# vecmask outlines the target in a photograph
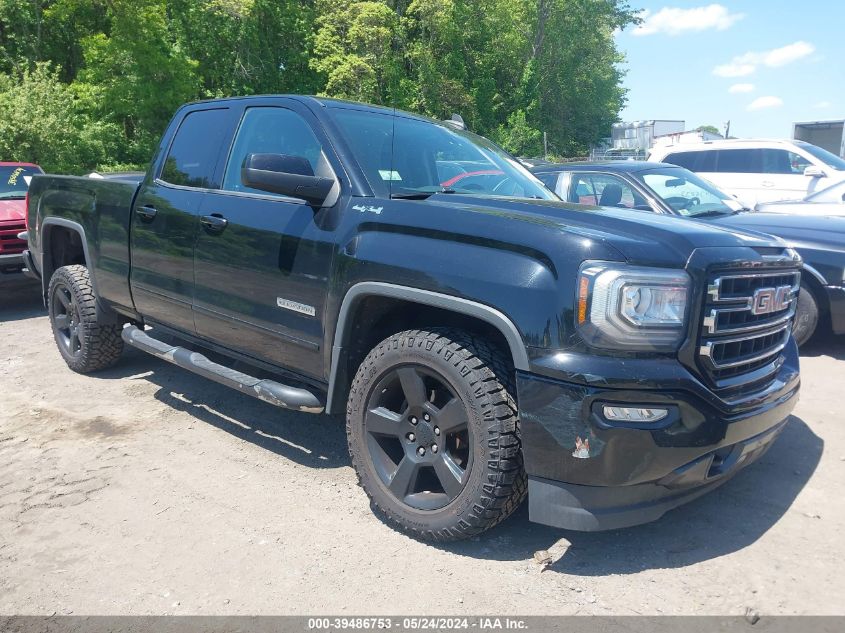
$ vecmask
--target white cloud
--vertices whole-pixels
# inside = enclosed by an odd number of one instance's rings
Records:
[[[730,86],[728,92],[733,94],[744,93],[748,93],[753,92],[755,88],[754,84],[748,83],[738,83]]]
[[[640,13],[643,22],[633,30],[632,35],[641,36],[663,33],[673,36],[688,32],[702,31],[711,29],[725,30],[744,17],[743,13],[731,13],[725,6],[718,4],[711,4],[706,6],[685,9],[673,7],[665,7],[653,14],[647,10]]]
[[[756,99],[749,104],[746,109],[749,111],[754,111],[762,109],[778,107],[782,105],[784,101],[780,98],[775,96],[764,96]]]
[[[803,41],[798,41],[783,47],[761,52],[750,52],[734,57],[729,63],[716,66],[713,70],[713,74],[722,77],[740,77],[749,75],[754,73],[759,65],[766,66],[772,68],[780,67],[788,64],[810,55],[815,51],[815,47],[810,43]]]
[[[824,100],[819,102],[814,105],[814,108],[819,109],[827,109],[831,107],[832,105],[830,101]]]

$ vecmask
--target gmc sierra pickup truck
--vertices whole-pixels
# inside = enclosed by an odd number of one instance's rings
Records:
[[[528,494],[531,520],[576,531],[610,529],[646,522],[715,487],[763,454],[785,425],[799,390],[798,356],[789,321],[800,280],[800,257],[773,238],[617,209],[590,211],[561,201],[502,149],[454,124],[360,104],[297,96],[267,96],[200,102],[178,110],[143,180],[36,176],[29,192],[27,265],[40,276],[57,347],[68,366],[79,373],[100,370],[117,362],[126,344],[280,407],[308,413],[345,413],[351,461],[375,509],[388,523],[420,538],[449,541],[477,534],[506,518]]]

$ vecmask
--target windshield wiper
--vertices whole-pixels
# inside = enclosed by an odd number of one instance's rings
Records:
[[[700,213],[696,214],[692,214],[688,217],[695,219],[706,217],[711,217],[733,215],[739,211],[727,210],[710,210]]]
[[[422,200],[424,200],[435,194],[454,194],[459,193],[455,190],[450,188],[443,188],[438,190],[426,192],[422,191],[398,193],[391,194],[391,199]]]

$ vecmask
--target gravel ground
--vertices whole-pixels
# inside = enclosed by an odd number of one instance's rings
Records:
[[[0,614],[482,614],[744,614],[749,607],[763,614],[845,614],[843,599],[845,443],[840,393],[845,385],[845,337],[813,343],[803,356],[803,397],[788,428],[762,460],[713,493],[670,513],[656,523],[626,530],[594,534],[565,532],[529,523],[525,506],[498,528],[469,542],[431,547],[390,530],[374,516],[349,464],[342,419],[281,411],[135,351],[127,351],[119,366],[94,376],[80,376],[67,369],[56,350],[36,287],[20,278],[2,278],[0,288]],[[553,562],[541,567],[533,554],[547,549]]]

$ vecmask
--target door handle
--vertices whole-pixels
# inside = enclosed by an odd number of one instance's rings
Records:
[[[157,210],[153,207],[149,205],[144,205],[146,206],[136,207],[136,214],[144,221],[149,222],[153,220],[157,214]]]
[[[225,229],[228,224],[228,220],[219,214],[212,214],[201,217],[201,223],[206,230],[211,233],[220,233]]]
[[[763,187],[772,187],[776,184],[772,181],[768,180],[765,180],[761,183]]]

